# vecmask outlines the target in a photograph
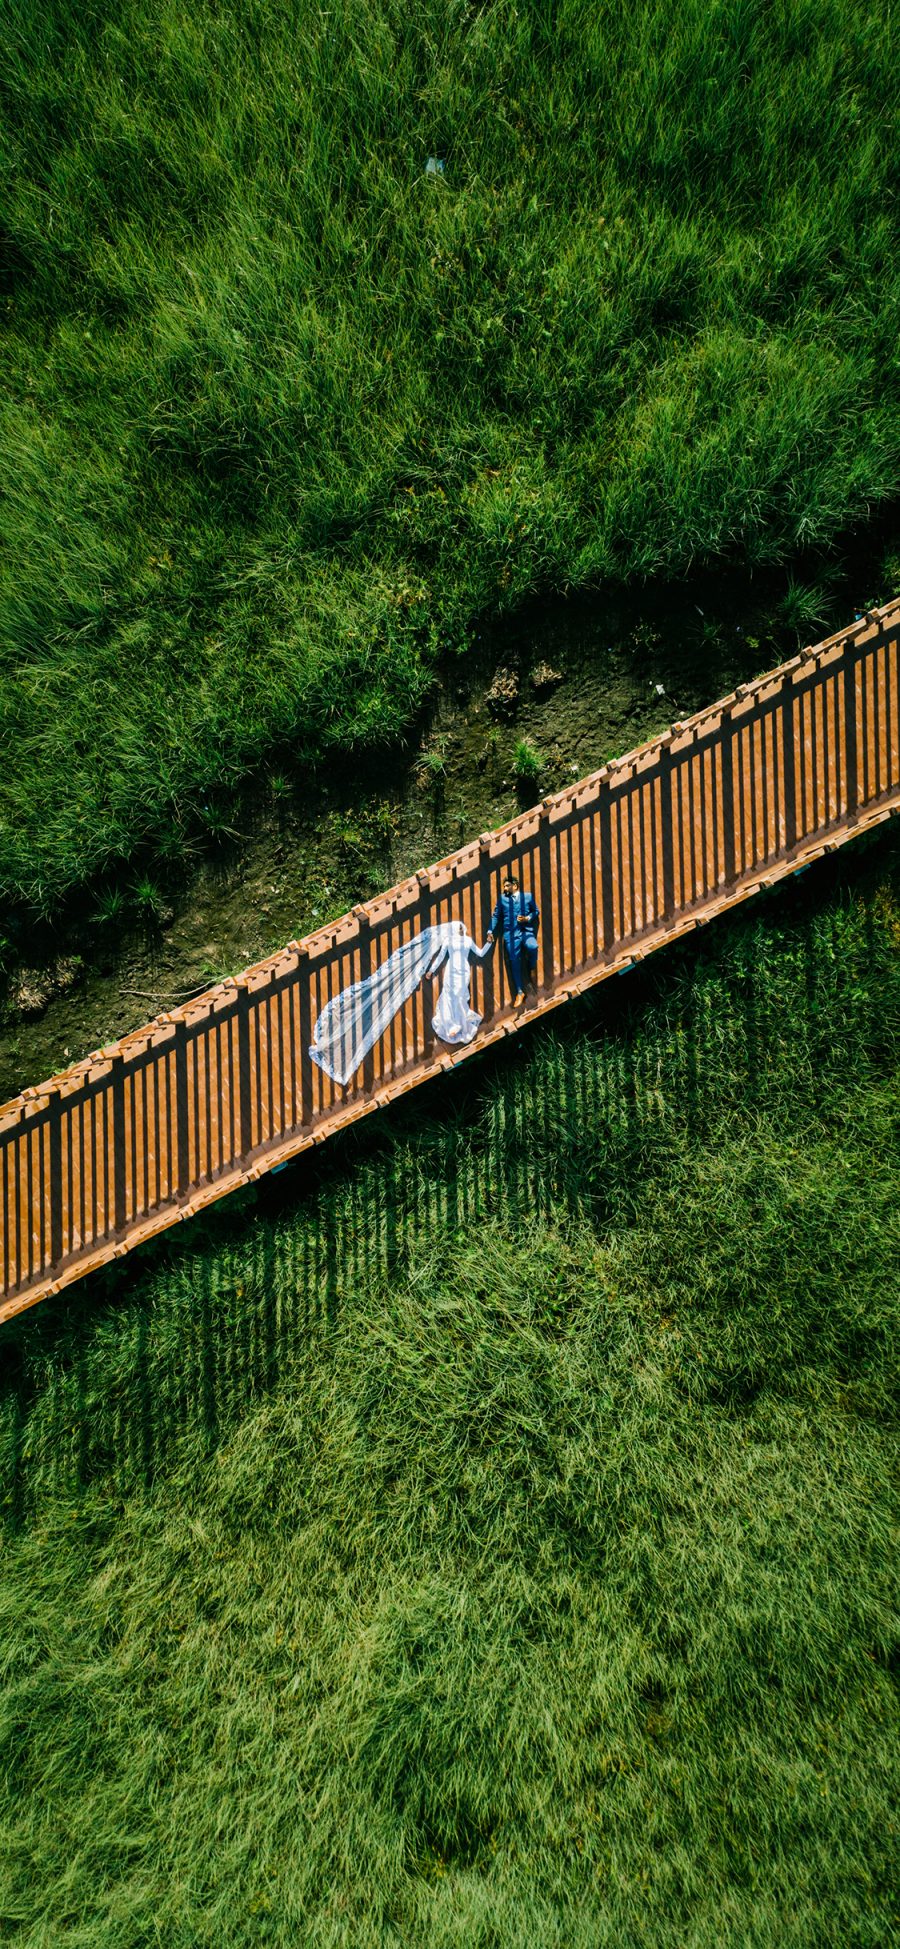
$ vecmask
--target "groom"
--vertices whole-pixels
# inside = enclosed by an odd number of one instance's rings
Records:
[[[514,992],[514,1006],[523,1004],[526,988],[535,988],[538,951],[537,932],[539,925],[539,910],[532,894],[521,891],[516,877],[510,872],[503,881],[502,890],[491,919],[488,938],[492,941],[499,932],[502,936],[506,962]]]

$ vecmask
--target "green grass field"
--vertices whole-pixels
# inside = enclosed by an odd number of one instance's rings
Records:
[[[415,710],[441,650],[465,649],[473,617],[514,606],[526,593],[685,570],[715,557],[767,562],[831,537],[900,490],[895,42],[887,0],[638,0],[485,1],[337,0],[332,7],[237,0],[13,0],[5,21],[0,130],[0,303],[4,504],[0,645],[0,895],[52,914],[70,891],[145,845],[176,858],[199,820],[218,828],[233,788],[274,747],[300,760],[383,740]],[[443,178],[425,175],[429,155],[445,160]]]
[[[860,848],[572,1009],[566,1035],[537,1029],[347,1139],[181,1239],[27,1317],[8,1335],[0,1407],[0,1480],[7,1534],[0,1577],[0,1934],[19,1949],[251,1949],[603,1949],[885,1949],[898,1927],[897,1315],[900,1298],[900,853],[885,840]]]

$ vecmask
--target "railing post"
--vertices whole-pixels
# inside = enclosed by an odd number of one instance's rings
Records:
[[[372,968],[371,921],[368,913],[362,904],[357,904],[351,911],[357,923],[360,966],[360,979],[367,979],[371,976]],[[374,1087],[375,1075],[373,1050],[369,1050],[364,1057],[363,1066],[363,1090],[369,1093]]]
[[[126,1223],[126,1147],[124,1065],[121,1052],[113,1046],[101,1053],[111,1062],[110,1095],[114,1165],[114,1200],[113,1229],[117,1237],[123,1233]]]
[[[552,846],[550,826],[550,811],[553,801],[548,798],[543,801],[539,810],[538,855],[540,891],[540,920],[539,935],[542,976],[541,988],[545,990],[551,985],[554,977],[555,953],[555,898],[557,893],[552,870]]]
[[[481,834],[478,841],[478,878],[480,923],[482,940],[486,940],[490,926],[493,909],[490,862],[492,834]],[[494,1016],[496,991],[495,970],[497,952],[496,947],[494,953],[478,965],[483,986],[483,1021],[490,1024]]]
[[[613,896],[612,829],[612,807],[610,778],[608,771],[600,784],[598,800],[598,839],[601,900],[601,937],[598,944],[600,953],[605,956],[614,946],[615,930]]]
[[[667,922],[672,916],[674,908],[674,855],[673,758],[670,739],[666,737],[661,742],[659,760],[662,871],[663,921]]]
[[[48,1166],[50,1174],[50,1235],[49,1244],[51,1265],[57,1265],[63,1256],[62,1154],[62,1103],[58,1090],[54,1090],[51,1095],[48,1113]]]
[[[780,716],[784,789],[782,842],[785,851],[789,852],[796,844],[798,828],[796,749],[794,724],[796,695],[792,671],[787,671],[782,679]]]
[[[857,699],[857,681],[858,663],[855,644],[851,639],[845,645],[845,660],[843,676],[846,814],[850,816],[859,808],[857,748],[858,726]]]
[[[240,1155],[243,1160],[253,1148],[252,1081],[250,1038],[250,998],[246,983],[237,978],[236,1012],[238,1052],[238,1079]]]

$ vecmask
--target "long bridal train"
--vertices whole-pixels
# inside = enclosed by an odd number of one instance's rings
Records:
[[[436,1036],[452,1046],[472,1042],[483,1019],[471,1006],[470,985],[472,963],[486,958],[493,950],[493,939],[478,947],[461,920],[432,925],[394,951],[375,973],[348,987],[328,1002],[316,1022],[309,1056],[336,1082],[345,1085],[422,980],[445,966],[441,993],[431,1022]]]

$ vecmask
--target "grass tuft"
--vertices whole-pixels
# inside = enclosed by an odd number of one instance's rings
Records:
[[[515,749],[513,763],[515,775],[519,785],[537,785],[547,761],[528,738],[518,740]]]

